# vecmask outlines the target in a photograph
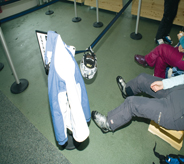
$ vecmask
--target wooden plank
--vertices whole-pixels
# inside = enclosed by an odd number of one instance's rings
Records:
[[[123,4],[122,0],[113,0],[115,1],[109,0],[99,0],[98,3],[98,7],[101,9],[110,10],[108,11],[118,12],[122,9],[123,5]],[[95,7],[96,7],[96,0],[85,0],[84,4],[88,6]]]
[[[180,150],[182,148],[183,142],[184,131],[178,131],[172,130],[168,130],[160,126],[153,121],[152,120],[149,126],[148,131],[155,135],[156,135],[161,138],[165,141],[167,142],[173,147],[178,150]]]
[[[152,19],[160,21],[162,19],[164,11],[164,0],[142,0],[140,16],[143,17]],[[180,0],[180,1],[176,17],[173,23],[174,24],[184,26],[184,0]],[[131,14],[133,15],[137,15],[137,12],[139,0],[133,0],[132,5]]]
[[[76,0],[77,3],[84,3],[84,0]],[[70,1],[74,2],[74,0],[67,0]]]

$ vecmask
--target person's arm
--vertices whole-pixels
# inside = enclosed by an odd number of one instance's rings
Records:
[[[163,82],[161,81],[156,81],[152,83],[150,87],[154,92],[156,92],[163,89]]]
[[[163,89],[168,89],[173,87],[176,86],[183,84],[184,84],[184,74],[182,75],[176,76],[168,79],[164,79],[162,80],[163,84]]]
[[[184,49],[181,44],[180,46],[179,44],[178,49],[179,50],[177,51],[182,52],[184,53]]]
[[[165,90],[166,89],[172,88],[172,87],[184,84],[184,75],[178,75],[180,76],[176,76],[168,79],[164,79],[161,81],[156,81],[151,84],[150,88],[155,92],[156,92],[163,89]]]
[[[183,34],[179,41],[181,46],[182,46],[183,49],[184,47],[184,36]]]
[[[180,52],[184,52],[184,32],[180,31],[179,34],[177,34],[179,42],[178,51]]]
[[[184,47],[184,34],[182,34],[182,35],[179,41],[181,42],[179,43],[183,46],[181,47]]]
[[[182,31],[180,31],[177,35],[179,42],[180,40],[180,39],[183,35],[184,37],[184,32]]]

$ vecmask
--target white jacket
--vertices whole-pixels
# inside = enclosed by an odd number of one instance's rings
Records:
[[[89,137],[89,129],[87,123],[91,120],[91,115],[88,98],[84,82],[82,77],[77,63],[74,57],[75,53],[75,48],[72,46],[67,46],[62,40],[59,34],[49,30],[47,37],[45,59],[46,64],[50,63],[50,67],[48,77],[48,91],[50,107],[52,118],[55,134],[56,139],[59,145],[63,145],[68,141],[67,134],[67,128],[71,130],[73,134],[74,139],[78,142],[82,142]]]

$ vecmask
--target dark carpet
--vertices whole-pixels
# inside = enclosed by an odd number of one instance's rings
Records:
[[[36,163],[43,164],[41,163],[48,164],[46,163],[57,164],[71,164],[62,154],[60,150],[58,149],[53,145],[39,132],[20,111],[0,90],[0,164],[32,164]]]

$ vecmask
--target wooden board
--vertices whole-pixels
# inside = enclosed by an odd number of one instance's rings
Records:
[[[141,10],[140,15],[142,17],[148,18],[161,21],[160,20],[162,19],[164,11],[164,0],[142,0],[141,6]],[[174,24],[184,26],[184,0],[180,0],[180,1],[176,17],[173,23]],[[133,0],[132,5],[131,14],[133,15],[137,15],[138,6],[139,0]]]
[[[77,3],[84,3],[84,0],[76,0]],[[70,0],[68,1],[73,1],[74,3],[74,0]]]
[[[160,126],[153,121],[152,120],[149,126],[148,131],[161,138],[165,141],[167,142],[176,149],[179,150],[182,148],[183,142],[184,131],[178,131],[172,130],[168,130]]]
[[[101,9],[110,10],[108,11],[118,12],[122,9],[123,5],[123,4],[122,0],[98,0],[98,7]],[[96,0],[85,0],[84,4],[91,7],[96,7]]]

